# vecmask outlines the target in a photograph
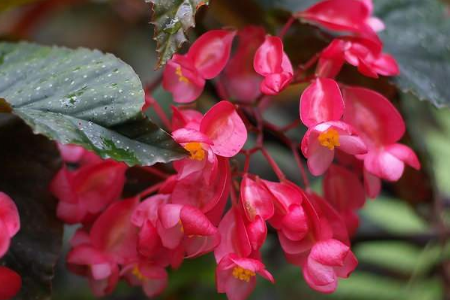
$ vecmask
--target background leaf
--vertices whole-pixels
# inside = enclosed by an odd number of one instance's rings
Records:
[[[23,286],[20,293],[15,299],[32,300],[50,299],[51,287],[51,281],[54,275],[54,267],[59,256],[62,244],[63,224],[56,219],[56,202],[48,190],[48,186],[55,173],[60,167],[60,160],[58,151],[55,144],[41,135],[34,135],[29,127],[17,117],[10,114],[0,113],[0,164],[1,168],[0,177],[0,190],[9,195],[15,202],[19,210],[21,222],[21,230],[13,239],[9,252],[1,262],[19,273],[23,280]]]
[[[184,157],[184,151],[168,134],[144,117],[141,112],[144,96],[140,80],[130,67],[112,55],[86,49],[70,50],[65,48],[47,47],[24,43],[17,44],[0,43],[0,98],[6,99],[11,105],[14,113],[24,119],[26,123],[32,127],[35,133],[42,133],[50,138],[65,143],[78,144],[97,153],[104,158],[112,158],[133,165],[139,164],[150,165],[159,162],[167,162]]]
[[[166,63],[181,46],[185,42],[188,40],[186,34],[187,30],[192,27],[195,27],[195,15],[197,11],[201,6],[209,4],[209,0],[146,0],[153,3],[153,11],[152,22],[155,26],[155,33],[154,38],[157,43],[157,51],[159,54],[159,60],[157,66],[160,67]]]
[[[419,99],[431,101],[436,107],[449,106],[450,102],[450,90],[448,86],[448,79],[450,75],[450,18],[444,4],[437,0],[376,0],[375,5],[375,14],[385,22],[387,29],[379,34],[385,44],[385,51],[394,55],[400,66],[401,75],[393,79],[403,91],[409,91],[415,94]]]

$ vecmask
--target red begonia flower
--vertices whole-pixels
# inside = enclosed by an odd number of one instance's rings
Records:
[[[163,87],[172,93],[175,102],[182,103],[187,103],[195,100],[202,92],[205,84],[205,80],[214,78],[223,70],[230,56],[232,42],[236,33],[234,31],[222,30],[211,30],[199,37],[193,44],[186,55],[181,55],[175,54],[173,58],[168,62],[163,74]]]
[[[0,192],[0,258],[7,252],[12,238],[20,229],[20,222],[19,213],[17,207],[13,201],[9,196],[4,193]]]
[[[255,288],[256,284],[256,273],[269,281],[274,282],[272,275],[266,270],[264,265],[258,260],[247,258],[241,258],[233,254],[231,254],[222,258],[216,269],[216,279],[217,291],[220,293],[226,293],[229,300],[245,300]]]
[[[11,299],[20,291],[22,284],[22,280],[19,274],[18,274],[14,271],[6,267],[0,266],[0,300],[6,300]]]
[[[260,86],[261,92],[267,95],[275,95],[282,91],[292,80],[294,72],[290,61],[283,49],[283,45],[282,41],[279,37],[271,36],[266,36],[264,43],[257,49],[254,59],[254,70],[260,75],[264,76],[264,80],[262,81]]]

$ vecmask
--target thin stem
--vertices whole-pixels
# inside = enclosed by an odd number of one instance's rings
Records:
[[[171,131],[171,124],[170,120],[165,112],[156,100],[157,99],[149,98],[151,99],[150,103],[153,108],[155,112],[166,128],[170,131]],[[145,94],[151,97],[151,95],[154,91],[162,82],[162,75],[160,75],[154,80],[145,86]]]
[[[280,181],[284,181],[286,178],[286,177],[275,161],[267,151],[266,149],[262,148],[261,151],[279,179]]]
[[[160,75],[152,81],[147,84],[146,83],[145,89],[145,93],[148,94],[152,94],[157,87],[161,84],[163,79],[162,75]]]
[[[171,123],[168,117],[165,112],[156,100],[154,100],[152,104],[153,108],[160,119],[163,123],[166,128],[170,131],[172,131],[172,128]]]
[[[171,176],[171,175],[164,172],[153,167],[142,167],[141,169],[147,172],[155,175],[163,179],[166,179]]]
[[[251,155],[247,154],[245,160],[243,173],[246,174],[244,173],[248,173],[250,162]]]
[[[310,183],[305,169],[302,163],[297,147],[292,143],[291,143],[290,147],[293,154],[296,162],[300,171],[301,176],[306,190],[309,190],[310,188]]]
[[[139,194],[140,197],[143,198],[144,198],[158,191],[164,183],[165,182],[161,182],[159,183],[154,185],[146,189]]]
[[[291,16],[283,27],[278,35],[279,38],[282,39],[290,28],[295,20],[296,19],[292,16]]]

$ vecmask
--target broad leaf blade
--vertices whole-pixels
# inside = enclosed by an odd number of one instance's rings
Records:
[[[379,34],[385,43],[385,51],[394,55],[400,66],[401,75],[393,79],[403,91],[409,91],[415,94],[419,99],[431,101],[436,107],[449,106],[450,102],[450,90],[448,86],[450,75],[450,18],[444,5],[437,0],[379,0],[374,2],[376,9],[375,14],[385,22],[387,29]]]
[[[160,67],[168,61],[188,39],[186,35],[187,30],[192,27],[195,27],[195,15],[197,11],[201,6],[209,4],[209,0],[146,0],[149,2],[153,3],[153,11],[152,22],[155,26],[155,33],[154,38],[157,43],[157,51],[159,55],[158,67]]]
[[[141,112],[144,96],[140,80],[130,67],[112,55],[86,49],[70,50],[65,48],[47,47],[24,43],[17,44],[0,43],[0,61],[0,96],[9,102],[15,114],[19,116],[36,132],[63,143],[79,144],[95,152],[104,158],[111,158],[131,164],[151,165],[158,162],[167,162],[184,157],[184,150],[172,140],[169,135],[145,118]]]
[[[25,300],[34,299],[39,300],[50,299],[51,289],[51,281],[54,275],[54,267],[60,255],[62,240],[63,225],[56,217],[56,202],[48,190],[49,183],[61,165],[58,151],[55,144],[41,135],[34,135],[29,127],[17,117],[10,114],[0,113],[0,164],[1,168],[0,177],[0,191],[4,192],[10,196],[17,205],[21,221],[21,231],[14,237],[8,253],[0,263],[6,265],[17,272],[22,276],[23,284],[20,294],[14,299]]]

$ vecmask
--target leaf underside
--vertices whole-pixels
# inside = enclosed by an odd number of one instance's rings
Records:
[[[195,27],[195,15],[197,11],[201,6],[209,4],[209,0],[173,0],[169,1],[165,0],[147,0],[147,2],[153,3],[153,13],[151,22],[155,27],[155,31],[154,38],[157,43],[157,50],[159,57],[157,65],[158,68],[166,64],[167,61],[177,52],[184,42],[189,41],[186,33],[189,28]]]
[[[144,95],[140,80],[131,68],[113,55],[85,49],[70,50],[65,48],[40,46],[26,43],[0,43],[0,98],[5,98],[12,108],[12,112],[22,118],[34,131],[65,144],[77,144],[94,151],[102,157],[123,161],[130,165],[151,165],[158,162],[167,162],[184,157],[185,152],[166,132],[159,128],[144,116],[141,111]]]

